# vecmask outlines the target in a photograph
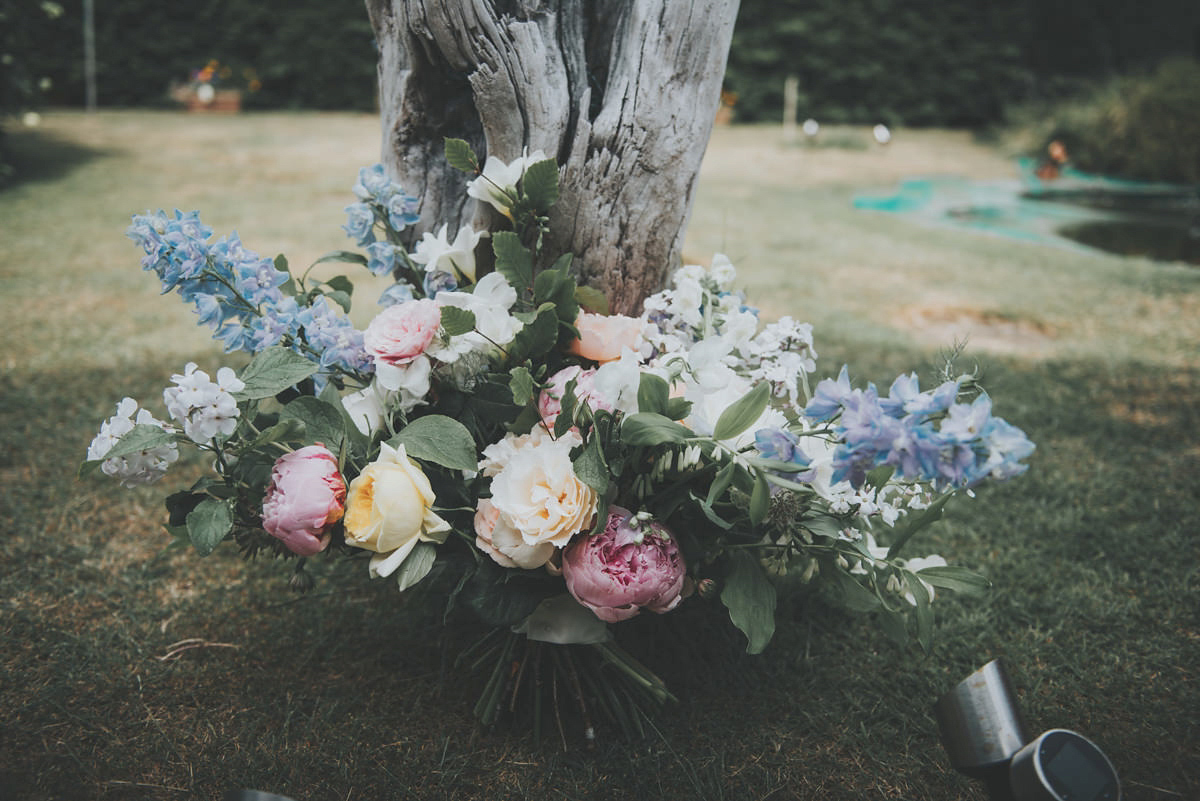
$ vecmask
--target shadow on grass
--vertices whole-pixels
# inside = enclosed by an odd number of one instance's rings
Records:
[[[92,160],[108,155],[110,151],[104,149],[85,146],[74,141],[70,141],[43,130],[20,127],[0,131],[0,145],[13,169],[6,181],[0,184],[0,191],[23,184],[62,179],[76,169]]]
[[[767,653],[752,658],[719,609],[693,598],[672,615],[638,617],[621,634],[625,645],[666,680],[682,701],[662,712],[645,741],[622,742],[611,726],[600,726],[598,744],[562,752],[553,733],[539,745],[521,732],[479,730],[470,714],[483,679],[451,668],[457,653],[478,634],[468,623],[442,628],[440,609],[397,594],[391,581],[366,582],[363,562],[317,559],[318,588],[302,598],[287,592],[288,565],[268,560],[245,563],[227,546],[203,560],[186,550],[167,550],[161,529],[163,485],[130,493],[100,479],[76,482],[73,469],[100,422],[124,394],[153,400],[177,364],[144,364],[125,370],[0,373],[0,513],[7,522],[0,558],[0,707],[6,710],[0,753],[0,799],[218,798],[231,787],[257,787],[305,801],[328,798],[485,799],[768,799],[985,798],[982,791],[948,769],[929,710],[935,698],[990,657],[1005,657],[1032,724],[1075,728],[1097,740],[1114,760],[1132,798],[1191,796],[1198,790],[1195,755],[1200,627],[1194,603],[1200,512],[1194,432],[1200,422],[1200,374],[1133,367],[1116,375],[1103,365],[985,366],[998,413],[1027,429],[1040,446],[1029,475],[958,504],[913,554],[934,550],[990,576],[995,588],[986,598],[938,597],[938,638],[930,655],[889,642],[870,619],[811,604],[788,605]]]

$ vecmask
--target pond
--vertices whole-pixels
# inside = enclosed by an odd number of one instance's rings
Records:
[[[1139,183],[1098,177],[1065,168],[1057,179],[1044,181],[1034,175],[1031,162],[1024,160],[1017,165],[1022,178],[1006,181],[970,181],[953,177],[915,178],[904,181],[890,194],[856,196],[853,204],[858,209],[894,213],[921,224],[968,229],[1030,242],[1067,247],[1089,247],[1120,255],[1200,266],[1200,187]]]

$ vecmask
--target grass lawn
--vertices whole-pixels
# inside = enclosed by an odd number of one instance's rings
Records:
[[[396,593],[391,582],[367,583],[359,565],[320,563],[317,590],[303,597],[288,593],[288,569],[270,562],[243,563],[231,546],[205,559],[166,547],[160,498],[192,480],[204,465],[180,464],[159,486],[133,491],[74,474],[89,440],[124,394],[154,406],[164,384],[190,359],[215,369],[223,355],[176,298],[162,298],[124,232],[131,213],[160,208],[198,209],[219,235],[236,229],[249,248],[301,266],[350,243],[339,228],[358,167],[378,160],[379,124],[374,116],[335,114],[193,115],[143,112],[47,113],[41,129],[11,131],[20,180],[0,193],[0,309],[5,325],[0,390],[0,799],[214,799],[230,788],[251,786],[298,799],[984,799],[983,790],[948,768],[930,709],[936,698],[990,658],[1004,657],[1033,731],[1071,727],[1102,745],[1122,776],[1126,799],[1200,799],[1200,270],[928,227],[850,208],[851,197],[913,175],[1008,176],[1008,156],[954,131],[899,131],[887,149],[785,148],[775,128],[718,128],[702,173],[686,251],[695,260],[723,251],[737,264],[750,300],[771,317],[787,314],[814,322],[822,376],[850,362],[856,379],[886,384],[899,372],[917,369],[928,385],[945,349],[966,338],[962,367],[977,366],[1000,414],[1039,443],[1028,474],[957,502],[917,548],[987,574],[995,588],[982,599],[938,595],[936,641],[929,654],[891,642],[873,621],[811,603],[787,608],[777,637],[762,656],[746,657],[733,626],[698,600],[667,616],[630,624],[631,647],[681,696],[644,741],[625,742],[603,725],[591,750],[476,727],[470,714],[479,683],[449,666],[475,633],[465,622],[442,633],[440,615]],[[355,316],[369,318],[378,287],[363,271]]]

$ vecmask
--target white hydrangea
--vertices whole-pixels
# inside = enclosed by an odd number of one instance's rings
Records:
[[[128,434],[138,424],[153,425],[169,431],[167,424],[154,418],[148,410],[138,408],[138,403],[132,398],[126,397],[117,405],[116,414],[102,424],[100,431],[89,445],[86,459],[93,461],[104,459],[101,469],[105,474],[118,479],[123,486],[129,487],[156,482],[178,458],[177,446],[173,442],[163,446],[126,455],[105,459],[107,455],[124,435]]]
[[[189,362],[185,367],[184,373],[172,375],[172,380],[176,386],[164,389],[163,398],[171,418],[181,423],[187,436],[196,443],[205,444],[218,437],[226,438],[232,434],[236,428],[240,412],[233,394],[243,389],[244,384],[230,367],[221,367],[217,373],[217,381],[212,381],[206,372],[198,369],[196,364]]]

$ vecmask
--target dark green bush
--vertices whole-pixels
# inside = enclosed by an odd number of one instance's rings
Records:
[[[1200,44],[1200,2],[1185,0],[1018,0],[1001,3],[971,0],[742,0],[726,76],[726,88],[738,96],[735,113],[737,121],[780,120],[784,79],[793,74],[800,80],[799,116],[834,123],[976,126],[1001,120],[1010,104],[1062,96],[1087,80],[1130,72],[1174,54],[1192,54]]]
[[[1200,184],[1200,63],[1191,60],[1175,59],[1163,63],[1153,74],[1111,80],[1080,99],[1062,104],[1044,115],[1040,124],[1042,146],[1056,139],[1065,145],[1072,164],[1083,171],[1138,180]]]
[[[183,82],[212,59],[234,67],[235,78],[250,68],[263,83],[260,89],[246,98],[247,105],[264,108],[373,109],[376,95],[376,58],[372,32],[362,0],[199,0],[189,3],[161,3],[142,0],[107,0],[95,5],[98,100],[105,107],[169,105],[169,84]],[[43,68],[55,79],[49,102],[66,105],[83,105],[82,13],[77,5],[69,7],[63,32],[36,43]]]

